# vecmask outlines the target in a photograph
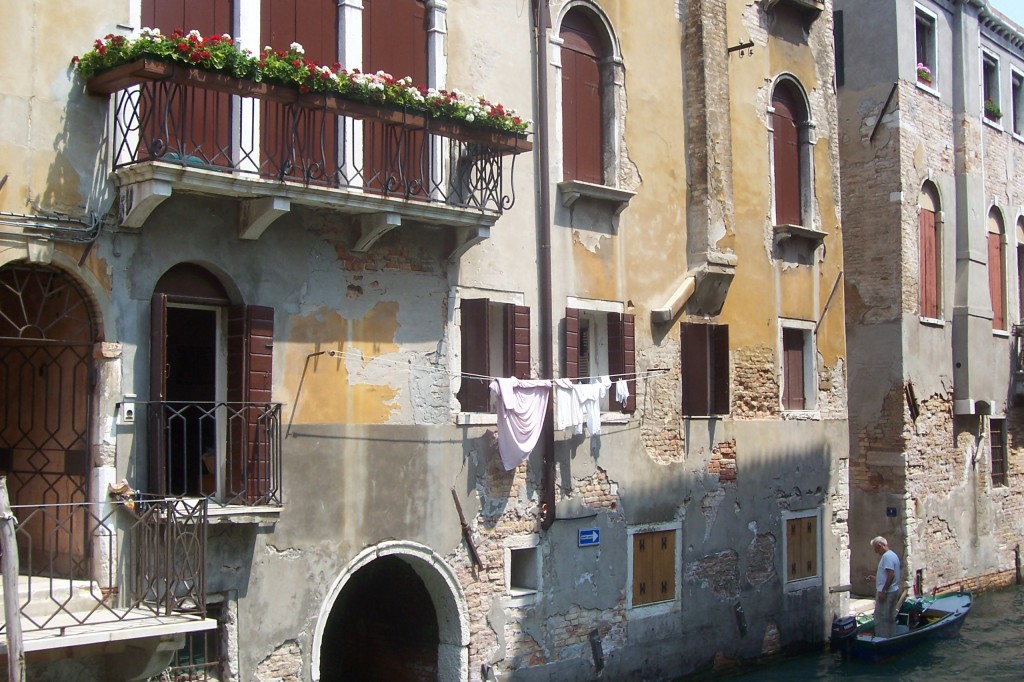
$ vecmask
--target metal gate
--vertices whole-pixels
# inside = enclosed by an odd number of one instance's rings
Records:
[[[69,276],[44,266],[17,265],[0,268],[0,471],[7,475],[11,505],[68,505],[64,514],[55,520],[66,532],[56,533],[44,523],[29,522],[28,532],[33,541],[21,550],[33,564],[42,559],[70,577],[84,577],[89,574],[86,554],[88,526],[70,504],[88,501],[90,406],[92,375],[92,349],[95,333],[87,299]],[[18,516],[31,512],[19,509]]]

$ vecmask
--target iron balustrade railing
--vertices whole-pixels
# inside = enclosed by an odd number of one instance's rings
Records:
[[[19,559],[19,588],[15,594],[5,592],[4,599],[18,599],[23,633],[61,630],[80,625],[94,625],[156,617],[205,614],[205,572],[207,525],[207,500],[155,498],[132,494],[111,503],[82,503],[39,505],[14,505],[12,509],[18,523],[15,537]]]
[[[113,165],[115,170],[144,162],[158,161],[310,185],[356,190],[367,193],[448,205],[497,215],[511,207],[515,199],[512,177],[516,152],[531,148],[525,137],[504,135],[514,144],[493,142],[499,135],[472,129],[454,132],[459,127],[408,112],[312,94],[301,95],[284,87],[233,81],[224,76],[176,70],[177,77],[152,80],[114,91]],[[509,168],[506,172],[504,156],[509,156]]]
[[[281,405],[277,403],[227,402],[188,402],[162,401],[146,403],[148,424],[152,492],[159,495],[194,497],[207,497],[224,504],[254,506],[283,504],[281,479],[282,461]]]

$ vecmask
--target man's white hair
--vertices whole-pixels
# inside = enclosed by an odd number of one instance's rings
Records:
[[[872,548],[880,546],[888,547],[887,540],[881,536],[877,536],[871,540],[871,544]]]

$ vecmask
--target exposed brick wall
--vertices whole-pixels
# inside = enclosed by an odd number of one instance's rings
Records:
[[[758,419],[778,415],[780,410],[780,392],[777,373],[775,351],[768,346],[752,346],[735,349],[731,354],[732,392],[731,415],[737,419]]]
[[[739,556],[735,550],[728,550],[712,554],[685,566],[685,580],[701,589],[710,590],[719,599],[726,599],[739,597]]]

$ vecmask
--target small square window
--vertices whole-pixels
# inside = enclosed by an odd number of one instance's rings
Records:
[[[631,568],[632,582],[630,606],[637,607],[671,602],[677,599],[677,527],[663,528],[631,533]]]
[[[221,680],[220,642],[222,631],[219,625],[216,629],[186,633],[183,647],[175,652],[165,673],[166,679],[195,681],[196,682]],[[207,604],[207,617],[220,621],[223,614],[223,603]]]
[[[541,572],[541,555],[537,536],[520,536],[507,539],[505,543],[505,577],[506,589],[514,604],[529,603],[536,599],[536,595],[540,592],[542,583]]]
[[[916,13],[916,51],[917,61],[916,70],[918,82],[932,89],[936,86],[936,21],[934,16],[919,7]]]
[[[785,526],[785,580],[787,589],[800,589],[821,584],[821,561],[820,510],[801,511],[803,512],[787,512],[782,515]]]

